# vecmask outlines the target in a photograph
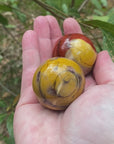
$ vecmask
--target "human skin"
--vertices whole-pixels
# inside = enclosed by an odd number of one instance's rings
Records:
[[[51,16],[40,16],[35,19],[34,24],[33,30],[27,30],[23,36],[22,43],[23,70],[22,75],[21,95],[20,99],[15,110],[14,119],[14,130],[15,144],[114,144],[114,65],[107,51],[103,51],[98,54],[96,62],[93,70],[91,74],[86,77],[86,83],[84,93],[79,96],[65,111],[54,111],[47,109],[40,105],[32,88],[32,81],[33,75],[37,67],[41,64],[46,60],[51,57],[54,45],[57,39],[61,37],[62,35],[61,31],[57,22],[55,18]],[[81,29],[79,25],[75,20],[71,18],[67,18],[63,23],[64,34],[75,33],[82,33]]]

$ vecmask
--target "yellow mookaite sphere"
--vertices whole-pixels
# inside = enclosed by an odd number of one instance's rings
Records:
[[[83,70],[85,74],[85,75],[89,73],[91,70],[93,65],[94,65],[97,55],[95,51],[90,44],[85,41],[81,39],[74,39],[70,41],[70,44],[71,46],[67,51],[65,55],[65,57],[66,57],[73,60],[80,65]]]
[[[82,70],[78,64],[71,60],[66,58],[52,58],[48,60],[42,65],[37,69],[33,77],[33,89],[36,94],[39,101],[42,105],[50,109],[57,110],[63,110],[79,96],[83,91],[85,83],[85,79],[84,74]]]

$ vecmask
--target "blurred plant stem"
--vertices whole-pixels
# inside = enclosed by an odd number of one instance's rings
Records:
[[[75,1],[76,0],[72,0],[71,3],[71,8],[73,8]]]
[[[11,94],[11,95],[16,97],[17,95],[13,92],[0,82],[0,86],[6,91]]]
[[[32,0],[35,2],[46,10],[48,11],[58,18],[62,19],[63,20],[68,17],[70,17],[61,11],[43,2],[39,0]]]
[[[46,10],[50,12],[51,14],[60,19],[63,20],[66,18],[71,17],[60,10],[57,9],[49,5],[44,3],[45,2],[41,2],[40,0],[33,0],[33,1],[42,7]],[[79,22],[79,24],[89,28],[91,28],[93,27],[86,24],[84,24],[81,20],[81,18],[80,18],[75,19]],[[71,3],[75,3],[74,2],[73,0],[72,1]],[[86,2],[89,0],[85,0]]]
[[[85,0],[78,9],[77,11],[80,12],[87,3],[88,1],[89,3],[89,0]]]

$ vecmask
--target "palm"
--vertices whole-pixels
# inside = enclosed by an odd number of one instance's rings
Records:
[[[23,38],[23,72],[21,93],[21,97],[16,109],[14,123],[14,131],[16,142],[16,144],[27,144],[31,143],[35,144],[39,143],[43,144],[68,144],[75,144],[73,143],[82,144],[88,144],[92,143],[98,144],[103,143],[110,144],[114,142],[113,134],[114,136],[114,130],[110,128],[113,126],[114,116],[112,120],[112,117],[114,112],[109,110],[102,109],[105,104],[110,110],[110,107],[114,109],[114,101],[112,95],[114,95],[113,89],[113,85],[107,84],[108,85],[96,85],[96,83],[103,84],[105,81],[101,78],[100,80],[99,78],[102,74],[99,69],[99,75],[95,74],[99,65],[96,61],[96,65],[94,71],[96,82],[95,82],[91,75],[86,78],[86,83],[85,92],[75,101],[67,108],[65,112],[58,112],[49,110],[43,107],[37,102],[36,97],[32,89],[32,77],[35,70],[39,65],[39,64],[43,62],[47,59],[51,57],[52,53],[52,49],[55,42],[62,34],[55,19],[52,17],[48,16],[46,17],[40,17],[35,20],[34,27],[34,31],[30,31],[26,32]],[[65,33],[80,32],[81,34],[81,30],[78,24],[72,19],[68,19],[64,24],[64,29]],[[98,137],[103,130],[107,131],[107,135],[103,137],[99,137],[99,140],[94,138],[97,136]],[[109,121],[111,125],[107,130],[108,121]],[[100,62],[102,60],[98,56]],[[110,79],[105,77],[107,81]],[[106,93],[108,93],[108,98],[106,94]],[[104,129],[102,128],[104,124]],[[70,21],[70,26],[68,20],[69,22]]]

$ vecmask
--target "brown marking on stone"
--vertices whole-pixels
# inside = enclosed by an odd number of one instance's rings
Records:
[[[80,88],[82,79],[82,77],[77,73],[76,72],[72,67],[68,66],[67,69],[68,71],[75,75],[77,82],[79,88]]]
[[[40,78],[40,70],[37,75],[37,82],[39,82]]]
[[[57,95],[56,91],[53,87],[49,87],[47,91],[48,93],[48,94],[56,96]]]

